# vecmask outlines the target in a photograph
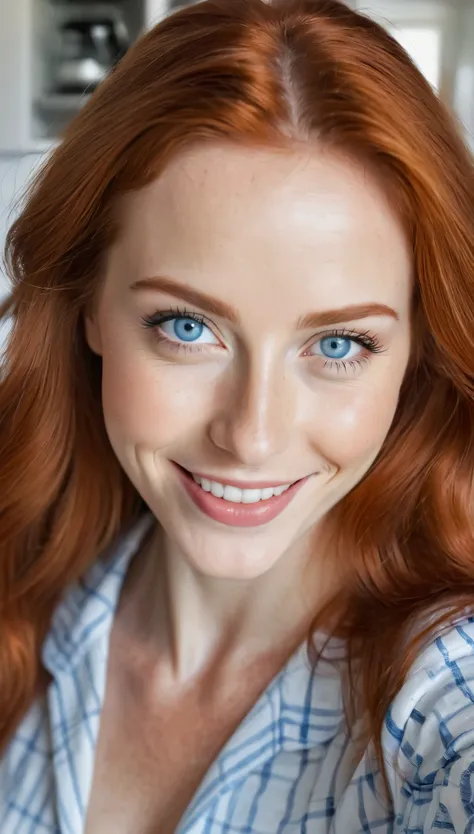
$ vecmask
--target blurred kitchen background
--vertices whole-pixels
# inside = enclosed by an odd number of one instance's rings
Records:
[[[2,252],[6,230],[18,209],[18,198],[32,173],[54,146],[62,129],[141,32],[177,7],[186,4],[186,0],[53,0],[0,0],[0,248]],[[458,115],[467,141],[474,151],[474,0],[347,0],[348,4],[379,20],[403,44],[438,93]],[[7,280],[0,270],[0,296],[7,291]]]

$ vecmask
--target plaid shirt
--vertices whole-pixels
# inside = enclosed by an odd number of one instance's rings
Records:
[[[392,799],[389,807],[384,798],[381,780],[370,750],[357,759],[344,722],[341,700],[342,645],[332,641],[329,659],[321,662],[312,674],[302,645],[268,687],[220,753],[196,793],[178,828],[179,834],[394,834],[426,834],[433,831],[474,834],[474,618],[466,618],[425,648],[387,715],[383,735]],[[109,636],[120,591],[129,564],[151,520],[146,517],[111,550],[96,562],[84,578],[68,589],[56,611],[43,650],[43,663],[54,677],[44,698],[36,702],[21,722],[0,763],[0,834],[83,834],[105,685]]]

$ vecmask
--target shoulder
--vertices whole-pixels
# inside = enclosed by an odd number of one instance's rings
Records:
[[[467,618],[458,622],[432,641],[419,656],[387,715],[382,738],[396,817],[398,831],[423,833],[438,829],[468,834],[474,833],[474,618]]]

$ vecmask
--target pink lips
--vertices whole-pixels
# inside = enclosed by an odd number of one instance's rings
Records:
[[[258,526],[268,523],[278,516],[291,502],[299,490],[308,479],[308,476],[296,482],[280,495],[252,504],[243,504],[233,503],[220,498],[216,498],[212,493],[206,492],[198,485],[187,471],[175,464],[177,473],[184,488],[193,502],[201,511],[214,520],[223,524],[236,527],[247,527]],[[266,488],[258,483],[254,483],[252,488]],[[265,486],[277,486],[277,484],[265,484]],[[228,485],[237,485],[236,482]]]

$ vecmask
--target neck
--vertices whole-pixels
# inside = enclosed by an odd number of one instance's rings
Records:
[[[217,663],[239,668],[265,657],[289,656],[305,638],[312,619],[328,591],[321,569],[318,576],[310,565],[319,562],[308,539],[300,542],[281,558],[272,569],[260,577],[250,580],[217,579],[199,574],[157,527],[155,535],[134,561],[128,578],[124,604],[127,629],[158,658],[161,665],[165,664],[171,683],[186,683]]]

